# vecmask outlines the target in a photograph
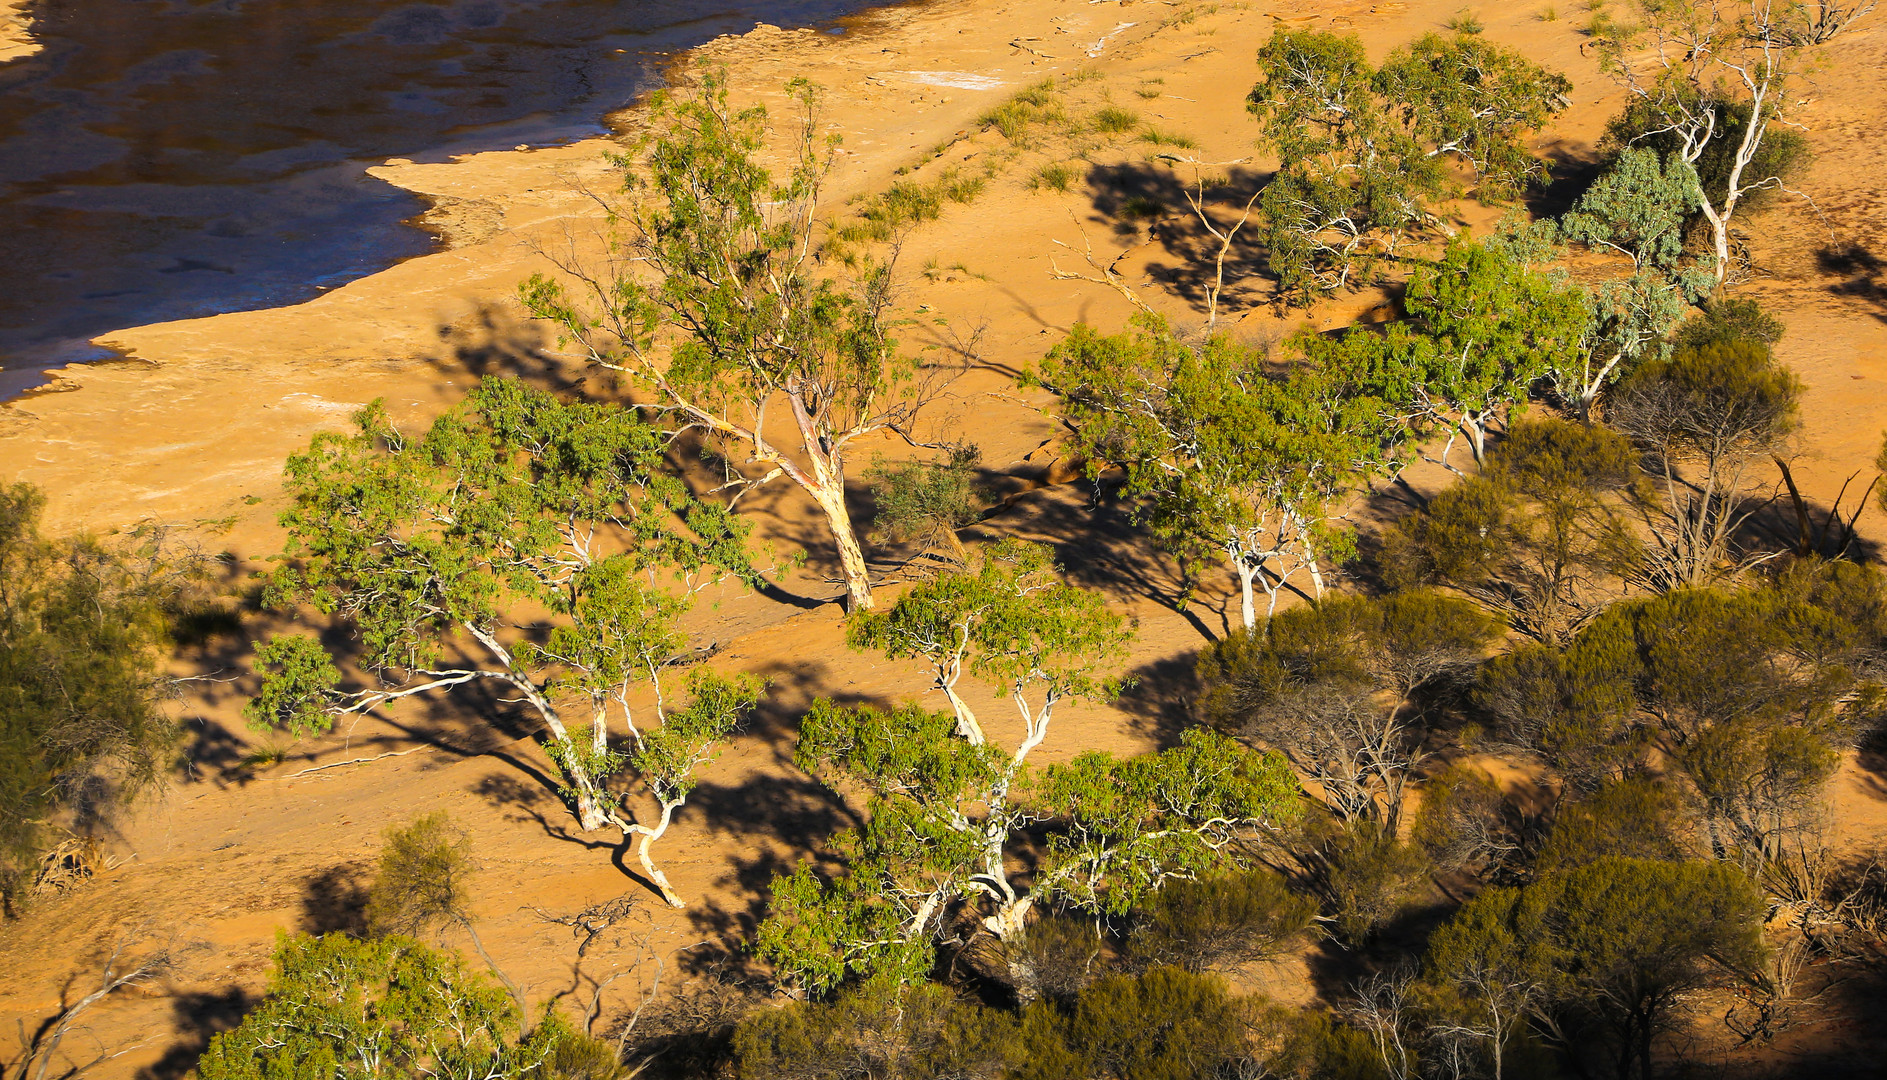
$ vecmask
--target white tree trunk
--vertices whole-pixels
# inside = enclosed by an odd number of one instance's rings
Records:
[[[680,909],[686,907],[685,903],[673,889],[666,875],[653,862],[650,853],[651,845],[665,833],[671,822],[674,811],[682,804],[681,800],[665,801],[661,805],[661,813],[657,824],[653,827],[638,825],[631,826],[629,831],[640,836],[637,848],[637,857],[646,877],[659,889],[665,901],[673,908]]]

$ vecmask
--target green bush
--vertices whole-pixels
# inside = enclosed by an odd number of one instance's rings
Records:
[[[172,632],[191,578],[188,565],[174,564],[154,542],[136,550],[107,546],[89,538],[46,539],[38,531],[44,498],[29,484],[0,487],[0,908],[13,913],[32,887],[39,857],[62,825],[88,821],[100,825],[115,808],[160,784],[174,761],[179,731],[158,706],[159,664],[172,646]]]
[[[1102,972],[1103,943],[1094,922],[1071,918],[1050,916],[1039,920],[1028,929],[1021,942],[1004,944],[1005,959],[1019,999],[1026,1003],[1042,997],[1063,1005],[1071,1001]]]
[[[1086,1080],[1091,1077],[1118,1080],[1193,1080],[1222,1074],[1254,1059],[1254,1048],[1247,1043],[1253,1019],[1265,1008],[1259,1000],[1232,997],[1221,979],[1160,965],[1138,975],[1111,975],[1088,986],[1069,1013],[1035,1012],[1026,1021],[1028,1063],[1016,1073],[1020,1080]]]
[[[849,1080],[858,1076],[900,1080],[994,1080],[1022,1060],[1020,1026],[1006,1013],[958,1000],[949,990],[933,984],[901,985],[889,978],[868,980],[829,1003],[797,1002],[751,1014],[738,1025],[733,1041],[738,1076],[755,1080]]]
[[[1097,111],[1093,117],[1094,126],[1099,130],[1111,134],[1123,133],[1133,129],[1140,123],[1138,114],[1129,109],[1116,106],[1107,106]]]
[[[1198,144],[1196,140],[1185,134],[1148,126],[1139,136],[1140,141],[1157,146],[1169,146],[1184,149],[1198,149]]]
[[[1173,881],[1161,889],[1143,912],[1128,945],[1133,956],[1146,963],[1202,971],[1276,956],[1304,936],[1317,912],[1316,899],[1293,892],[1280,875],[1260,868],[1242,873],[1199,881]]]
[[[1761,306],[1755,299],[1723,297],[1705,301],[1700,313],[1679,326],[1672,341],[1676,348],[1694,350],[1740,342],[1772,346],[1782,338],[1785,329],[1781,321],[1762,310]]]
[[[1044,165],[1037,169],[1031,179],[1031,189],[1047,189],[1059,192],[1066,192],[1072,187],[1079,174],[1077,169],[1069,163],[1057,162]]]
[[[507,993],[468,968],[456,953],[431,949],[409,938],[394,936],[368,941],[333,933],[322,937],[279,937],[267,997],[234,1029],[215,1036],[197,1065],[200,1080],[280,1080],[304,1077],[476,1076],[488,1080],[543,1080],[554,1075],[579,1080],[607,1080],[614,1075],[598,1046],[552,1015],[528,1036],[522,1034],[519,1010]],[[561,1061],[570,1071],[558,1072],[554,1063]]]

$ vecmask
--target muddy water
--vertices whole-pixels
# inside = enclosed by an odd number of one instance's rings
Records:
[[[0,370],[0,395],[37,381],[35,369],[103,354],[84,339],[113,329],[167,319],[295,302],[433,247],[430,236],[402,223],[423,209],[409,194],[366,176],[364,169],[392,155],[427,161],[471,150],[552,143],[594,133],[603,114],[627,103],[649,85],[663,54],[756,24],[821,25],[864,6],[856,0],[281,0],[39,0],[35,30],[42,52],[0,67]]]

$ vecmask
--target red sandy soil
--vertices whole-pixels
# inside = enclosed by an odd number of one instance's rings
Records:
[[[804,857],[849,816],[791,765],[791,717],[820,693],[892,702],[922,689],[914,669],[845,649],[830,570],[819,552],[771,596],[728,591],[689,616],[696,641],[720,643],[717,665],[767,674],[775,683],[762,718],[718,760],[656,855],[691,907],[669,912],[628,871],[612,836],[574,836],[527,730],[494,728],[467,701],[413,701],[337,735],[296,745],[286,762],[253,776],[236,762],[257,741],[238,716],[249,682],[201,682],[183,705],[194,763],[161,798],[135,812],[112,843],[115,868],[0,930],[0,1031],[44,1017],[94,975],[101,952],[133,931],[175,942],[184,959],[171,977],[97,1007],[69,1043],[76,1057],[137,1044],[93,1075],[181,1075],[208,1032],[230,1023],[264,985],[277,932],[330,927],[367,876],[385,827],[442,808],[474,835],[482,864],[477,911],[487,946],[538,1003],[574,985],[575,946],[568,928],[542,920],[626,893],[643,896],[670,985],[700,948],[734,943],[750,929],[772,873]],[[51,529],[119,530],[148,520],[171,523],[253,567],[279,547],[280,463],[318,430],[339,429],[355,406],[382,396],[401,423],[423,425],[483,370],[542,370],[548,342],[511,301],[516,284],[543,263],[534,251],[595,228],[577,185],[606,183],[602,139],[556,149],[483,154],[436,165],[391,160],[377,174],[437,200],[432,221],[449,246],[294,307],[129,329],[103,338],[128,359],[64,370],[53,386],[0,410],[0,477],[42,486]],[[1091,112],[1107,99],[1199,140],[1204,161],[1251,159],[1256,129],[1242,108],[1257,46],[1279,25],[1317,25],[1360,34],[1377,57],[1456,14],[1458,1],[1187,6],[1152,0],[941,0],[872,14],[844,37],[763,29],[700,50],[729,68],[738,97],[781,104],[783,82],[801,74],[827,87],[822,121],[845,137],[830,204],[879,189],[937,145],[974,174],[997,142],[974,117],[1030,82],[1086,66],[1101,76],[1068,89],[1070,107]],[[1808,497],[1826,506],[1851,473],[1868,483],[1887,413],[1887,270],[1857,259],[1830,270],[1816,252],[1848,243],[1887,259],[1887,32],[1867,26],[1820,50],[1821,66],[1795,90],[1817,161],[1800,185],[1819,210],[1789,201],[1746,223],[1760,276],[1751,287],[1790,327],[1779,353],[1809,385],[1798,477]],[[903,250],[904,306],[921,317],[911,345],[948,344],[924,327],[939,315],[961,328],[982,325],[982,366],[959,380],[939,417],[982,445],[986,465],[1037,484],[1055,456],[1054,426],[1011,381],[1079,319],[1117,328],[1131,309],[1105,287],[1051,277],[1051,259],[1077,269],[1084,235],[1103,253],[1124,245],[1083,185],[1066,194],[1029,190],[1029,173],[1072,152],[1053,140],[1007,164],[980,198],[921,228]],[[1041,760],[1097,748],[1131,752],[1155,746],[1182,717],[1189,654],[1228,626],[1223,593],[1174,612],[1177,576],[1112,509],[1095,512],[1072,486],[1032,491],[984,529],[1057,543],[1073,573],[1141,620],[1132,665],[1146,680],[1120,707],[1063,709]],[[1620,95],[1585,53],[1570,4],[1550,23],[1532,2],[1479,9],[1487,35],[1571,76],[1574,102],[1542,148],[1573,162],[1586,158]],[[1202,322],[1201,311],[1166,285],[1194,237],[1183,218],[1169,218],[1124,266],[1148,300],[1180,321]],[[1858,848],[1882,841],[1887,802],[1878,765],[1849,764],[1834,784],[1841,843]],[[753,504],[761,537],[786,543],[817,535],[810,502],[783,486]],[[1273,341],[1288,331],[1255,284],[1233,289],[1233,332]],[[245,674],[247,649],[225,643],[179,660],[179,672]],[[1284,964],[1262,981],[1282,1001],[1309,1002],[1315,991],[1301,964]],[[602,979],[634,959],[634,944],[600,941],[581,968]],[[1141,168],[1149,148],[1124,137],[1091,152],[1097,167]],[[1320,327],[1355,320],[1381,299],[1365,294],[1314,312]],[[605,1017],[629,1006],[654,965],[611,986]],[[1004,704],[986,701],[992,738],[1006,738]],[[398,750],[409,754],[304,774],[305,769]],[[1870,507],[1860,528],[1876,536],[1887,523]]]

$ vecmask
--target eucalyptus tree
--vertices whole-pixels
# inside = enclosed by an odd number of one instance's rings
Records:
[[[818,259],[820,197],[836,143],[819,138],[812,84],[797,79],[786,88],[795,108],[784,176],[776,178],[760,161],[768,136],[768,110],[731,104],[725,74],[703,71],[693,92],[654,97],[650,132],[628,152],[611,159],[623,174],[627,205],[611,207],[607,257],[599,263],[572,250],[553,256],[560,276],[536,274],[520,288],[524,304],[599,367],[625,375],[682,429],[700,434],[737,472],[727,486],[745,491],[783,477],[814,499],[830,532],[852,608],[870,608],[873,587],[846,497],[848,454],[855,443],[878,432],[909,435],[918,410],[934,387],[891,338],[892,265],[862,262],[856,276],[844,277]],[[737,471],[743,463],[763,470],[756,476]]]
[[[1170,877],[1195,875],[1236,858],[1229,842],[1260,822],[1290,814],[1292,784],[1282,759],[1254,754],[1207,732],[1190,733],[1181,748],[1127,761],[1096,753],[1036,771],[1028,759],[1046,740],[1057,703],[1070,698],[1106,700],[1119,690],[1113,676],[1132,632],[1097,596],[1055,580],[1045,549],[1007,540],[986,555],[983,566],[937,578],[910,591],[887,612],[858,615],[853,642],[923,661],[959,708],[955,715],[904,705],[893,708],[842,707],[821,699],[803,721],[796,762],[839,791],[861,791],[869,797],[867,824],[836,839],[845,872],[825,879],[808,866],[774,879],[772,911],[759,933],[758,949],[799,989],[822,994],[850,976],[886,971],[911,979],[923,974],[957,911],[980,916],[980,927],[1012,946],[1025,938],[1028,915],[1037,904],[1056,897],[1089,910],[1123,913]],[[1011,749],[991,741],[956,691],[956,679],[968,670],[1016,702],[1020,732]],[[1016,846],[1034,825],[1051,832],[1032,880],[1009,869]]]
[[[1458,436],[1467,439],[1476,466],[1485,464],[1489,428],[1506,425],[1513,410],[1524,405],[1534,384],[1548,373],[1556,359],[1575,350],[1586,327],[1587,311],[1578,288],[1523,263],[1506,247],[1457,240],[1450,243],[1438,261],[1417,266],[1410,278],[1404,306],[1419,329],[1410,376],[1414,418],[1449,431],[1438,461],[1460,475],[1448,457]]]
[[[1738,529],[1761,504],[1747,493],[1751,468],[1778,457],[1799,423],[1800,379],[1773,359],[1766,343],[1740,339],[1676,349],[1669,358],[1647,361],[1615,389],[1608,419],[1645,451],[1644,466],[1659,497],[1647,503],[1645,543],[1638,572],[1646,583],[1660,590],[1702,585],[1766,556],[1734,557],[1730,547]]]
[[[1792,5],[1771,0],[1639,0],[1636,23],[1604,44],[1600,54],[1607,73],[1628,92],[1628,109],[1613,125],[1613,136],[1622,143],[1654,146],[1696,171],[1701,179],[1696,206],[1709,231],[1711,284],[1721,287],[1733,270],[1734,219],[1739,207],[1755,192],[1784,190],[1786,174],[1800,159],[1804,145],[1792,132],[1772,130],[1787,122],[1788,83],[1803,67],[1804,41],[1790,29]]]
[[[1721,862],[1645,860],[1613,857],[1549,876],[1523,889],[1491,888],[1476,896],[1430,938],[1426,962],[1428,976],[1456,1002],[1466,1024],[1478,1032],[1491,1073],[1498,1076],[1506,1050],[1524,1015],[1567,1053],[1583,1073],[1595,1058],[1615,1077],[1650,1080],[1654,1041],[1677,1022],[1682,999],[1712,986],[1753,982],[1764,959],[1762,899],[1739,869]]]
[[[1324,592],[1324,567],[1344,561],[1351,541],[1335,524],[1344,499],[1369,476],[1388,467],[1399,427],[1393,410],[1347,369],[1310,363],[1279,370],[1259,351],[1219,335],[1196,347],[1184,344],[1156,317],[1143,316],[1124,334],[1104,336],[1082,323],[1054,348],[1028,381],[1054,391],[1079,452],[1092,462],[1115,462],[1126,472],[1126,493],[1135,498],[1135,512],[1190,571],[1221,557],[1238,581],[1244,627],[1258,624],[1255,585],[1267,594],[1266,615],[1298,572],[1307,572],[1317,596]]]
[[[195,1070],[206,1080],[255,1080],[285,1076],[369,1077],[388,1076],[450,1076],[513,1080],[558,1075],[557,1063],[610,1055],[608,1046],[578,1033],[553,1012],[532,1031],[507,992],[468,968],[459,954],[430,948],[409,937],[391,936],[362,941],[337,933],[319,937],[279,936],[266,994],[235,1026],[212,1036]]]
[[[821,995],[851,978],[885,974],[905,981],[920,979],[934,964],[936,944],[952,939],[963,914],[978,933],[994,934],[1017,957],[1032,909],[1054,900],[1094,914],[1124,915],[1169,881],[1197,878],[1244,866],[1243,842],[1297,813],[1296,783],[1281,756],[1252,751],[1203,728],[1187,732],[1180,747],[1127,760],[1096,751],[1032,772],[994,744],[973,745],[955,734],[953,717],[912,706],[842,708],[823,702],[805,721],[798,761],[828,782],[869,796],[867,825],[836,838],[844,871],[827,879],[806,865],[773,881],[771,911],[759,930],[756,947],[794,990]],[[1046,848],[1031,877],[1011,869],[1026,831],[1046,833]]]
[[[1065,699],[1109,699],[1117,692],[1118,684],[1107,672],[1121,660],[1133,633],[1120,616],[1109,611],[1098,594],[1065,583],[1045,546],[1007,539],[994,545],[969,567],[914,586],[887,612],[860,613],[849,622],[846,639],[854,649],[878,649],[893,659],[917,659],[930,669],[933,688],[942,692],[952,706],[959,736],[977,746],[987,741],[980,722],[956,688],[964,672],[971,673],[1011,698],[1025,734],[1014,761],[1018,765],[1046,736],[1056,706]]]
[[[1259,50],[1261,80],[1248,95],[1248,108],[1264,127],[1260,142],[1279,157],[1280,168],[1261,196],[1269,264],[1287,298],[1306,303],[1320,293],[1365,283],[1381,260],[1395,257],[1408,241],[1440,231],[1429,205],[1453,192],[1448,165],[1472,171],[1484,199],[1512,194],[1541,168],[1524,148],[1523,137],[1563,109],[1570,85],[1565,78],[1474,35],[1429,35],[1391,55],[1380,69],[1372,68],[1357,37],[1281,29]]]
[[[286,552],[268,584],[267,599],[277,606],[309,605],[351,630],[356,661],[375,683],[350,690],[326,647],[310,635],[284,634],[258,646],[256,662],[265,679],[246,712],[252,724],[303,735],[327,730],[337,718],[358,715],[416,696],[487,684],[515,695],[546,730],[547,751],[566,777],[563,791],[585,832],[613,824],[633,832],[650,828],[625,822],[601,775],[627,762],[637,764],[659,796],[679,783],[674,760],[697,761],[702,750],[652,750],[672,739],[693,748],[704,731],[724,735],[755,691],[705,679],[695,684],[695,703],[680,711],[693,734],[649,732],[628,705],[632,688],[657,683],[681,640],[672,623],[684,601],[667,590],[749,572],[741,524],[725,507],[696,499],[662,464],[671,437],[628,410],[603,404],[565,402],[513,380],[489,378],[417,438],[396,429],[379,402],[359,412],[352,433],[321,433],[287,464]],[[626,759],[608,741],[613,715],[632,744]],[[559,703],[574,700],[587,713],[588,731],[577,730]],[[658,698],[657,717],[676,714]]]
[[[1399,586],[1432,583],[1449,585],[1506,620],[1510,627],[1538,640],[1561,645],[1619,594],[1616,571],[1635,549],[1628,518],[1637,457],[1628,439],[1606,428],[1553,419],[1517,421],[1482,471],[1437,494],[1418,512],[1398,520],[1384,535],[1385,576]]]
[[[1578,348],[1561,354],[1549,370],[1558,394],[1582,419],[1588,419],[1600,394],[1642,360],[1668,356],[1668,336],[1690,307],[1708,292],[1715,279],[1709,270],[1685,252],[1684,231],[1701,204],[1702,192],[1694,167],[1679,156],[1643,146],[1626,146],[1557,224],[1562,236],[1589,249],[1631,259],[1631,275],[1603,280],[1586,297],[1590,320]]]
[[[1228,637],[1202,653],[1198,665],[1204,714],[1215,723],[1282,753],[1343,822],[1376,824],[1393,841],[1410,781],[1426,754],[1424,720],[1427,692],[1473,668],[1500,633],[1500,624],[1466,601],[1428,591],[1410,591],[1379,599],[1339,596],[1281,613],[1257,630]]]

